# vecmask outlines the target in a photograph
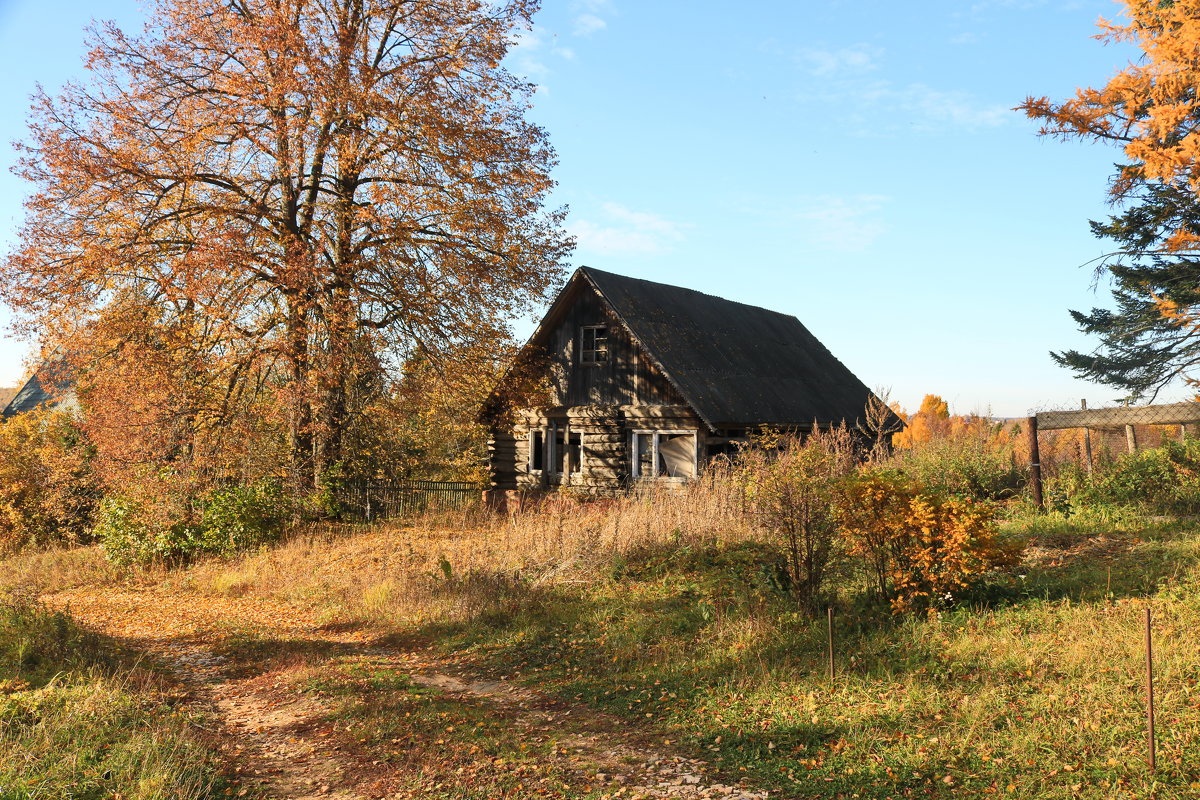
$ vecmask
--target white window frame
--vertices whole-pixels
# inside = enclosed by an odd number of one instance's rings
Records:
[[[609,363],[610,356],[608,330],[609,325],[587,325],[580,328],[580,364],[587,366],[597,366]],[[593,349],[585,349],[586,331],[603,331],[603,348],[597,346],[597,337],[593,336]],[[598,354],[603,354],[603,359],[597,358]]]
[[[631,477],[636,480],[685,481],[693,479],[699,475],[699,444],[696,430],[658,429],[641,429],[631,431],[631,443],[630,447],[631,461]],[[693,474],[692,478],[661,475],[644,476],[640,474],[639,435],[652,435],[652,448],[654,469],[656,473],[659,460],[659,441],[661,436],[691,435],[693,440]]]

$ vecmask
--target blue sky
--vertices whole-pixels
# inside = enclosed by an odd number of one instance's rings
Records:
[[[1008,417],[1048,408],[1108,405],[1119,392],[1076,380],[1050,361],[1048,350],[1092,346],[1075,330],[1066,310],[1108,303],[1107,290],[1093,291],[1089,261],[1105,252],[1086,224],[1107,214],[1106,183],[1120,152],[1110,147],[1039,139],[1032,123],[1011,109],[1030,94],[1063,98],[1077,86],[1101,84],[1137,52],[1094,41],[1096,19],[1121,12],[1110,0],[981,0],[977,2],[786,2],[753,0],[737,5],[704,1],[547,0],[533,30],[523,34],[510,63],[540,85],[532,116],[547,128],[560,157],[555,203],[570,204],[568,227],[580,240],[572,263],[689,287],[796,315],[858,376],[913,409],[925,392],[940,393],[958,412],[987,411]],[[82,29],[94,17],[139,27],[143,13],[136,0],[0,0],[1,141],[19,139],[34,82],[52,87],[83,73]],[[6,171],[0,178],[0,246],[11,248],[25,188]],[[0,340],[0,385],[20,379],[29,344]],[[6,169],[14,158],[6,144],[0,151]]]

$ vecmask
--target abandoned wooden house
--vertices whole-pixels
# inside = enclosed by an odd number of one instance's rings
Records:
[[[490,433],[489,447],[493,499],[500,500],[514,493],[569,486],[587,493],[608,494],[642,480],[683,482],[696,476],[710,458],[728,452],[750,432],[764,425],[799,431],[862,420],[871,391],[793,316],[677,287],[583,267],[574,273],[485,407]],[[546,386],[538,407],[501,409],[522,365]]]

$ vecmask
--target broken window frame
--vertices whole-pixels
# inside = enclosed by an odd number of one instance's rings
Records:
[[[588,366],[596,366],[607,364],[609,360],[608,325],[590,325],[581,327],[580,344],[580,364]]]
[[[686,481],[695,479],[699,474],[699,442],[696,430],[679,430],[675,429],[665,430],[640,429],[631,431],[630,460],[630,475],[635,480]],[[660,474],[661,463],[660,442],[662,437],[688,435],[692,437],[692,476],[672,476],[664,473]],[[641,457],[639,436],[651,435],[652,464],[655,474],[649,476],[641,474]]]
[[[583,439],[582,432],[578,431],[571,431],[568,429],[566,440],[566,445],[568,453],[569,472],[575,474],[580,473],[583,459]]]
[[[539,474],[543,472],[546,461],[545,437],[545,428],[534,428],[530,427],[529,432],[528,470],[532,474]]]
[[[581,471],[582,452],[582,434],[578,431],[571,431],[568,423],[561,420],[549,420],[544,426],[529,429],[529,453],[528,466],[530,474],[544,474],[548,476],[562,476],[570,460],[569,473],[577,473]]]

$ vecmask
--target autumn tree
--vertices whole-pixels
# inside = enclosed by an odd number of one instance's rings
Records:
[[[572,243],[561,230],[562,212],[543,209],[555,158],[544,131],[524,118],[532,89],[501,65],[515,32],[529,26],[537,0],[154,0],[146,30],[132,36],[110,24],[93,31],[88,82],[67,87],[59,98],[38,94],[18,172],[33,185],[19,248],[4,264],[0,295],[75,357],[83,382],[103,386],[106,374],[153,372],[177,441],[159,443],[185,458],[198,438],[256,410],[264,397],[280,409],[288,463],[299,487],[309,486],[343,457],[356,391],[391,351],[429,356],[483,342],[486,349],[507,336],[507,320],[549,295]],[[92,391],[90,403],[105,404],[110,425],[119,425],[126,408],[103,391]]]
[[[1042,134],[1111,142],[1122,146],[1127,163],[1118,167],[1111,188],[1111,200],[1125,209],[1104,222],[1092,222],[1093,233],[1116,244],[1116,252],[1102,261],[1098,272],[1111,275],[1116,308],[1071,313],[1082,331],[1101,337],[1097,352],[1066,351],[1052,354],[1055,360],[1086,378],[1128,390],[1133,396],[1152,395],[1176,377],[1190,378],[1200,360],[1200,150],[1200,29],[1200,0],[1124,0],[1127,23],[1100,21],[1102,41],[1133,43],[1145,57],[1116,74],[1104,87],[1079,89],[1074,98],[1061,102],[1029,97],[1020,107],[1032,118],[1042,121]]]
[[[948,403],[938,395],[926,394],[917,412],[908,417],[905,429],[897,433],[893,438],[893,445],[899,449],[907,449],[936,438],[946,436],[949,432],[951,424]]]

